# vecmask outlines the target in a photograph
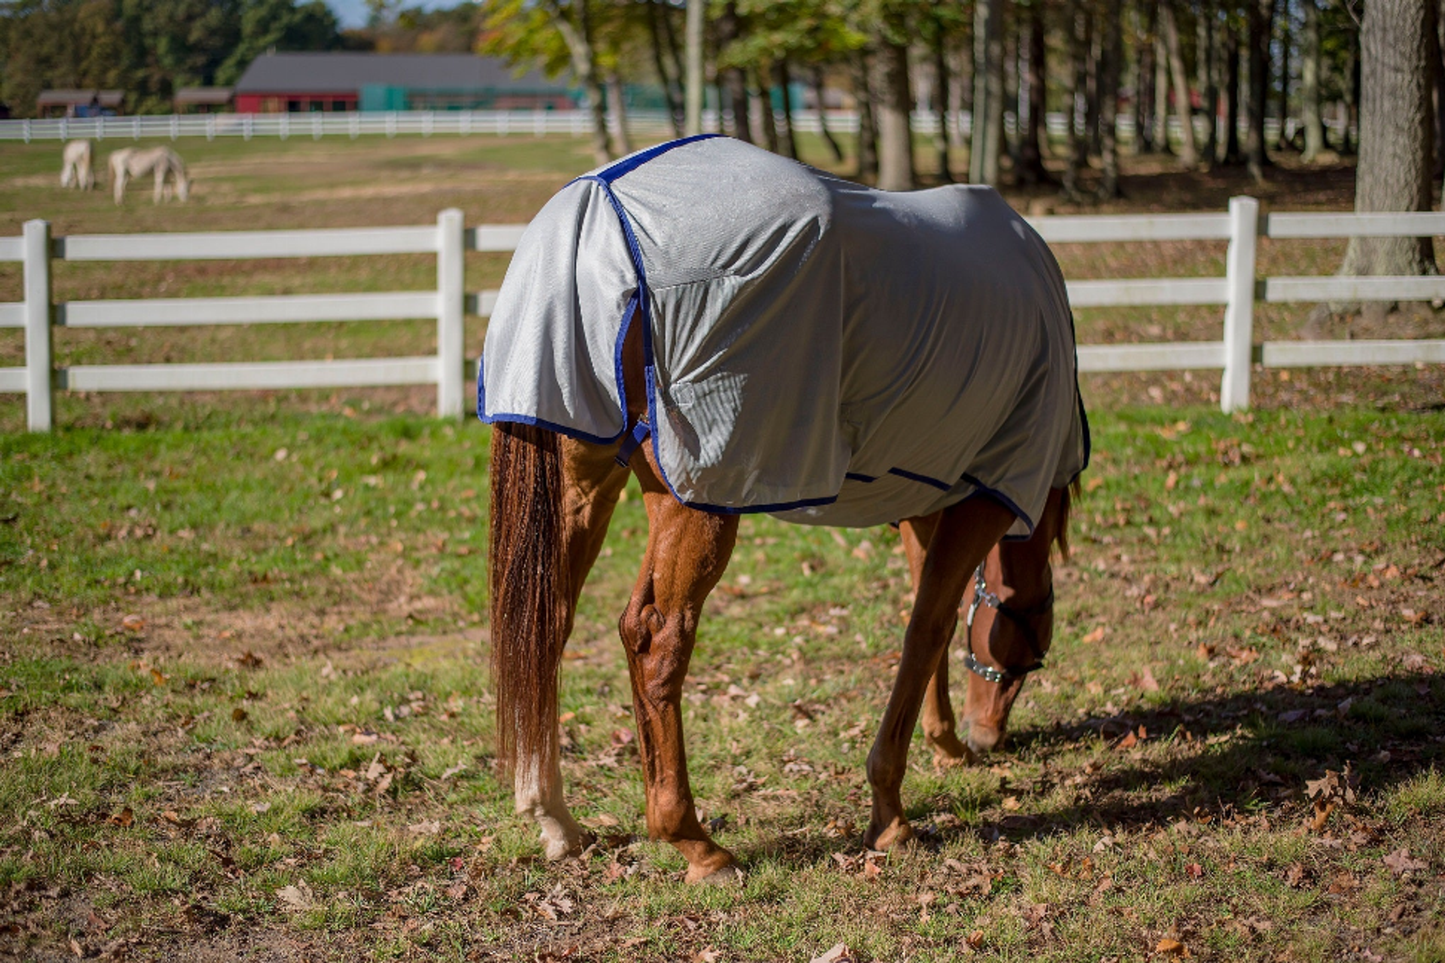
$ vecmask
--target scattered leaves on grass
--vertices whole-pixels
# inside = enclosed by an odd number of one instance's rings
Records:
[[[1408,848],[1401,848],[1381,858],[1382,862],[1395,876],[1402,876],[1411,871],[1422,871],[1428,869],[1428,863],[1423,860],[1411,858]]]
[[[134,824],[134,815],[131,807],[126,807],[118,813],[111,815],[107,820],[110,824],[124,828],[128,828]]]
[[[810,963],[858,963],[858,956],[845,944],[840,942],[821,954],[811,959]]]
[[[1313,813],[1308,822],[1310,830],[1316,832],[1322,830],[1331,812],[1337,808],[1352,804],[1356,801],[1359,778],[1353,773],[1351,764],[1347,762],[1342,773],[1327,769],[1323,778],[1306,781],[1306,796],[1312,801]]]
[[[1159,954],[1184,958],[1189,958],[1191,954],[1186,945],[1177,939],[1166,937],[1159,940],[1154,951]]]
[[[275,894],[281,904],[281,908],[289,912],[303,911],[312,907],[314,900],[312,890],[303,879],[298,884],[286,886],[278,889]]]
[[[121,621],[121,625],[124,630],[134,633],[140,633],[145,627],[146,623],[144,619],[137,614],[126,614]]]

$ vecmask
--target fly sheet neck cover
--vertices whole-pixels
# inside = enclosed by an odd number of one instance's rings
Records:
[[[990,188],[953,186],[911,193],[873,191],[732,139],[705,136],[660,145],[576,179],[551,199],[526,229],[509,266],[487,332],[477,400],[481,420],[535,424],[592,442],[613,443],[628,431],[621,348],[630,323],[643,324],[650,444],[669,488],[682,503],[713,512],[766,512],[803,523],[867,526],[925,514],[984,491],[1009,506],[1019,517],[1011,536],[1030,534],[1051,488],[1068,483],[1087,463],[1087,425],[1077,392],[1072,324],[1062,275],[1042,239]]]

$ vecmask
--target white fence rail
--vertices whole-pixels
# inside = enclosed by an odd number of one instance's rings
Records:
[[[24,301],[0,304],[0,328],[24,328],[26,366],[0,367],[0,392],[25,394],[29,429],[45,432],[52,427],[54,390],[135,391],[311,388],[434,384],[439,416],[461,416],[465,402],[463,313],[490,315],[498,292],[464,290],[464,251],[514,251],[525,225],[487,225],[466,229],[459,209],[441,211],[435,226],[330,230],[50,237],[48,222],[29,220],[21,237],[0,237],[0,262],[23,262]],[[1259,213],[1256,199],[1236,196],[1223,214],[1042,217],[1031,222],[1050,243],[1109,243],[1190,240],[1228,241],[1224,277],[1078,280],[1067,283],[1071,302],[1077,308],[1146,305],[1224,305],[1220,341],[1078,346],[1079,368],[1086,372],[1222,369],[1221,408],[1226,411],[1248,407],[1252,363],[1278,367],[1445,363],[1445,339],[1253,343],[1253,302],[1445,300],[1445,277],[1256,277],[1256,238],[1408,237],[1445,235],[1445,213],[1368,214]],[[53,301],[51,278],[52,261],[236,259],[267,257],[364,256],[435,253],[438,284],[426,291],[242,297]],[[437,323],[437,354],[420,357],[230,363],[53,366],[52,328],[284,323],[430,318]]]
[[[342,136],[346,137],[416,135],[561,135],[581,136],[590,131],[591,115],[587,110],[471,110],[467,111],[327,112],[299,113],[154,115],[0,120],[0,141],[93,140],[198,137],[280,138]],[[821,117],[817,109],[795,109],[790,116],[795,131],[819,133],[824,121],[833,133],[857,133],[860,118],[854,110],[827,110]],[[941,123],[964,138],[971,133],[971,112],[964,110],[941,115],[931,110],[917,110],[911,115],[911,128],[920,135],[936,134]],[[625,121],[630,132],[667,136],[673,132],[671,118],[661,110],[636,110],[629,112]],[[1048,112],[1044,121],[1050,138],[1064,138],[1069,117],[1062,112]],[[1119,136],[1124,143],[1133,143],[1134,127],[1132,115],[1122,111],[1117,120]],[[717,110],[703,111],[702,130],[721,130]],[[1198,115],[1192,119],[1198,137],[1206,136],[1208,119]],[[1266,140],[1273,144],[1279,123],[1272,117],[1266,121]],[[1178,118],[1167,118],[1170,139],[1179,139]],[[1019,120],[1011,111],[1005,115],[1005,128],[1013,133]],[[775,116],[779,126],[785,121],[780,110]]]

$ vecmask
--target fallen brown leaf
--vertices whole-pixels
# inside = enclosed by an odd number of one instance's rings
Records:
[[[1402,876],[1409,871],[1422,871],[1428,869],[1428,863],[1423,860],[1411,858],[1407,848],[1401,848],[1381,858],[1384,865],[1390,869],[1395,876]]]

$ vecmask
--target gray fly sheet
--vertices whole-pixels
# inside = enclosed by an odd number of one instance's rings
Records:
[[[732,139],[706,136],[661,144],[573,181],[552,198],[525,231],[509,267],[486,336],[477,403],[481,420],[532,423],[600,443],[648,437],[668,485],[682,503],[714,512],[768,512],[801,523],[866,526],[922,515],[986,491],[1020,516],[1011,536],[1030,533],[1051,488],[1071,482],[1088,460],[1088,428],[1077,390],[1072,322],[1062,276],[1043,240],[992,189],[956,186],[910,193],[874,191]],[[647,369],[648,418],[641,426],[627,424],[620,348],[632,317],[641,317]]]

